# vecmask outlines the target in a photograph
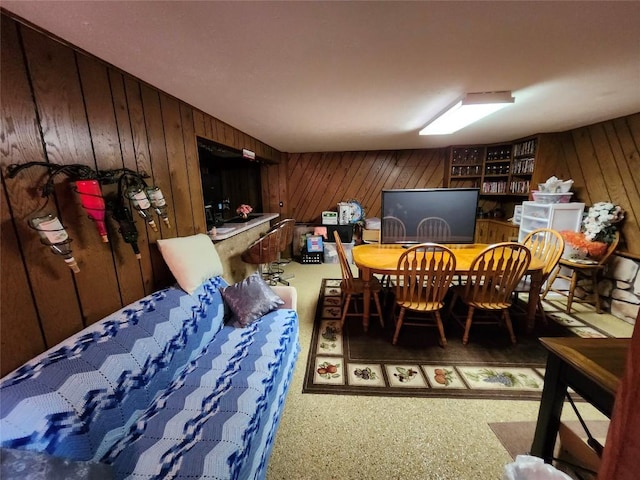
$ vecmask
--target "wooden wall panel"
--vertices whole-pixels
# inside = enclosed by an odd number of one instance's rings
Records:
[[[289,187],[289,203],[291,215],[299,222],[318,222],[323,210],[335,210],[338,202],[353,199],[358,200],[363,206],[368,217],[379,217],[381,210],[381,190],[397,188],[431,188],[443,186],[444,163],[446,156],[446,148],[426,150],[346,152],[290,154],[288,160],[289,165],[287,182]]]
[[[179,103],[175,100],[165,95],[161,95],[162,117],[165,129],[165,139],[169,163],[169,171],[173,182],[172,193],[176,210],[176,231],[178,236],[186,236],[195,234],[193,212],[191,206],[191,193],[189,189],[189,184],[182,132],[182,124]]]
[[[173,282],[172,278],[157,249],[156,239],[206,231],[195,135],[200,134],[236,149],[241,143],[256,148],[256,140],[105,63],[30,27],[21,24],[2,12],[2,36],[0,98],[2,117],[0,164],[2,168],[2,264],[1,375],[109,313]],[[108,218],[110,243],[102,243],[94,225],[83,210],[70,182],[62,175],[57,178],[55,193],[47,203],[36,190],[46,178],[44,168],[36,167],[21,171],[15,178],[7,178],[7,166],[32,161],[83,165],[102,170],[125,168],[150,174],[149,183],[158,183],[168,200],[172,229],[165,229],[157,218],[160,232],[154,233],[137,214],[133,214],[139,234],[138,244],[143,258],[137,262],[131,247],[119,237],[117,223]],[[81,272],[74,276],[60,257],[54,256],[26,222],[39,210],[57,214],[68,229]],[[272,181],[278,187],[284,177],[275,165]],[[103,185],[103,195],[116,195],[116,185]],[[275,187],[271,203],[278,205],[283,190]],[[278,160],[280,153],[268,147],[269,161]],[[223,137],[214,138],[217,123]]]
[[[16,229],[20,250],[24,256],[24,275],[29,279],[32,289],[31,306],[27,302],[24,307],[28,317],[30,309],[38,311],[46,345],[52,345],[62,340],[83,327],[82,318],[72,273],[60,258],[53,255],[48,248],[40,243],[38,235],[28,227],[27,220],[47,205],[47,212],[57,213],[55,204],[46,204],[36,187],[42,179],[42,172],[38,168],[22,171],[14,178],[7,178],[3,168],[3,183],[6,189],[6,200]],[[2,78],[0,85],[0,105],[2,113],[2,167],[13,164],[21,165],[31,161],[46,161],[36,110],[29,82],[27,67],[24,63],[20,42],[20,33],[15,23],[2,16],[2,52],[1,56]],[[12,327],[3,327],[3,342],[19,341],[22,335],[20,331],[21,312],[2,309],[2,323]],[[3,257],[17,252],[11,249],[11,242],[1,244]],[[8,281],[6,276],[9,271],[2,268],[3,288]],[[1,368],[5,371],[4,361]]]
[[[624,249],[640,256],[640,114],[621,119],[617,119],[611,122],[604,122],[605,130],[613,151],[614,158],[618,166],[622,183],[623,181],[626,199],[621,201],[626,210],[626,216],[623,226],[624,239],[626,243]]]
[[[180,109],[182,132],[182,141],[184,152],[187,174],[189,182],[189,187],[194,233],[206,231],[206,224],[202,186],[197,148],[197,143],[193,123],[194,119],[192,109],[181,102]]]
[[[59,164],[82,164],[94,169],[96,168],[79,78],[73,51],[35,32],[26,30],[23,36],[34,94],[45,145],[48,162]],[[62,222],[66,222],[69,234],[73,240],[74,255],[81,269],[81,273],[75,276],[77,290],[85,325],[91,324],[113,311],[113,305],[121,304],[110,248],[101,242],[95,227],[82,208],[77,195],[73,193],[71,182],[61,177],[56,183],[56,199],[59,205]],[[59,73],[55,76],[51,75],[52,70]],[[95,292],[102,292],[96,298]]]
[[[131,119],[124,77],[121,73],[110,70],[109,73],[112,98],[118,131],[118,140],[122,157],[123,167],[133,171],[138,171]],[[127,244],[118,236],[113,240],[113,247],[116,252],[116,264],[127,263],[132,275],[137,267],[142,280],[142,287],[144,295],[154,292],[155,285],[161,285],[154,281],[147,231],[143,221],[135,212],[131,211],[139,235],[138,244],[141,256],[141,260],[136,260],[131,246]],[[123,293],[123,302],[127,294]],[[139,294],[139,287],[135,291]]]
[[[559,170],[564,166],[569,173],[567,177],[574,180],[575,200],[585,202],[588,206],[600,201],[610,201],[620,205],[626,212],[625,219],[622,225],[622,243],[618,249],[640,259],[640,113],[629,116],[580,128],[557,135],[561,153],[556,160]]]
[[[12,370],[20,366],[24,359],[29,359],[45,350],[45,339],[41,329],[27,276],[18,240],[8,207],[8,202],[3,184],[0,182],[0,240],[2,247],[0,254],[0,269],[4,272],[10,273],[11,277],[10,281],[3,280],[0,284],[0,295],[2,299],[2,322],[0,322],[0,364],[4,371]]]
[[[146,181],[148,185],[158,186],[166,197],[168,207],[169,227],[159,218],[154,214],[154,220],[159,232],[154,232],[153,229],[146,229],[149,240],[149,259],[151,263],[155,284],[168,284],[171,280],[171,274],[156,246],[156,239],[161,238],[169,238],[175,236],[176,228],[176,217],[174,205],[174,198],[172,188],[172,181],[164,135],[164,127],[159,95],[157,91],[141,83],[140,88],[140,95],[144,117],[145,129],[149,155],[149,163],[151,171],[146,172],[152,177]],[[144,224],[141,220],[140,225]]]

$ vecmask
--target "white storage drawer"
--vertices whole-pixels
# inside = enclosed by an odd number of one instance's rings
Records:
[[[525,201],[522,205],[522,214],[518,238],[518,241],[522,242],[528,233],[539,228],[549,228],[560,231],[564,230],[579,231],[581,225],[585,204],[577,202],[552,204],[529,201]]]

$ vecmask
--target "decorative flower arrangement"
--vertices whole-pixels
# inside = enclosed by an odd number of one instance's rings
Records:
[[[580,232],[566,231],[560,232],[566,243],[565,253],[564,258],[581,258],[590,257],[596,259],[604,255],[607,250],[608,246],[613,240],[617,229],[616,224],[624,219],[624,212],[622,208],[609,202],[599,202],[590,207],[582,222]]]
[[[250,214],[253,210],[253,209],[250,205],[244,204],[242,204],[236,208],[236,213],[242,216],[242,218],[247,218],[249,213]]]
[[[624,212],[621,207],[608,202],[599,202],[590,207],[582,222],[582,230],[588,240],[597,241],[608,243],[612,242],[617,228],[615,225],[624,219]]]

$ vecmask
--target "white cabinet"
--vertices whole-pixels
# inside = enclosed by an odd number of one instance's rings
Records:
[[[539,228],[549,228],[560,231],[564,230],[579,231],[583,215],[585,204],[576,202],[570,203],[542,203],[531,201],[525,201],[522,205],[522,215],[518,237],[518,241],[522,242],[528,233]]]

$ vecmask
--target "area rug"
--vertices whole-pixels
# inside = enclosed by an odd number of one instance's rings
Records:
[[[512,316],[518,342],[513,346],[504,327],[490,325],[473,325],[468,345],[461,345],[462,329],[455,321],[443,319],[448,343],[445,349],[439,346],[436,328],[403,326],[397,346],[392,345],[393,327],[392,315],[393,299],[387,299],[385,328],[380,326],[377,317],[372,316],[368,332],[364,332],[361,320],[356,317],[347,318],[343,332],[340,327],[341,304],[340,279],[324,279],[321,285],[313,332],[305,374],[303,393],[393,396],[523,399],[539,400],[542,391],[547,352],[538,341],[538,337],[576,336],[607,336],[572,316],[558,311],[549,315],[548,323],[536,322],[536,330],[530,336],[520,331],[518,313],[514,311]]]

